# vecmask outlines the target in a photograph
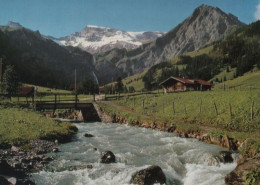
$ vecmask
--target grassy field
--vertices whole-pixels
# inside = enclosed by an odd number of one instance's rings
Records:
[[[200,92],[191,92],[177,93],[153,95],[143,95],[129,98],[128,100],[123,100],[117,101],[118,104],[129,108],[145,115],[169,122],[187,121],[197,123],[203,125],[211,126],[234,131],[250,131],[254,132],[256,128],[259,129],[260,117],[260,90],[252,90],[250,91],[222,91]],[[251,106],[253,100],[254,102],[254,121],[251,121]],[[174,104],[175,114],[173,108],[173,102]],[[144,100],[144,109],[142,103]],[[230,105],[232,110],[230,111]],[[230,116],[231,112],[233,116]],[[201,108],[201,114],[200,111],[200,106]]]
[[[204,54],[210,54],[213,49],[213,48],[212,44],[211,46],[208,46],[204,48],[202,48],[196,51],[188,52],[183,55],[187,56],[194,57]],[[172,57],[174,58],[167,60],[173,64],[177,64],[180,60],[179,56],[175,56],[177,57]]]
[[[220,73],[216,75],[211,79],[208,81],[216,83],[216,77],[219,81],[223,82],[226,77],[226,80],[230,80],[234,79],[234,75],[236,74],[236,68],[233,68],[229,67],[229,72],[227,72],[226,68],[223,68]]]
[[[57,99],[57,101],[71,100],[74,101],[75,99],[75,95],[73,91],[71,91],[60,89],[56,89],[39,86],[37,86],[29,84],[22,84],[25,86],[32,86],[37,88],[36,99],[36,101],[54,101],[55,99],[55,94]],[[89,99],[90,100],[92,100],[93,96],[94,95],[90,95],[80,94],[76,97],[78,97],[78,99],[86,101]],[[26,102],[26,98],[24,97],[12,97],[11,100],[11,102],[15,103],[18,102]],[[6,99],[1,101],[10,102],[10,100]],[[30,103],[32,100],[31,96],[28,100]]]
[[[72,91],[60,89],[56,89],[45,87],[32,85],[30,84],[24,84],[24,86],[33,86],[37,88],[37,92],[39,93],[46,94],[72,94]]]
[[[231,88],[239,90],[243,90],[258,89],[260,92],[260,71],[255,71],[257,72],[250,72],[244,75],[233,80],[229,80],[225,82],[225,86],[228,88]],[[223,87],[224,83],[220,83],[215,85],[215,89],[223,89]]]
[[[128,86],[133,86],[136,91],[140,91],[144,88],[144,84],[142,80],[143,77],[145,73],[146,72],[139,74],[131,76],[131,77],[126,78],[122,80],[123,84],[128,88],[130,87]]]
[[[25,145],[29,140],[44,138],[45,139],[53,139],[55,138],[60,139],[61,137],[65,137],[71,135],[75,133],[73,124],[67,123],[61,123],[54,120],[46,117],[37,112],[35,112],[28,108],[24,107],[24,105],[20,105],[11,103],[0,103],[0,144],[7,143],[14,145],[21,146]]]

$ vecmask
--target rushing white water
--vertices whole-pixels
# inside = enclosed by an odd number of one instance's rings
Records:
[[[225,175],[232,171],[236,167],[236,163],[232,163],[228,164],[218,163],[214,157],[221,151],[226,149],[219,147],[203,143],[193,139],[185,139],[177,137],[170,133],[161,132],[147,129],[129,127],[125,125],[97,123],[78,123],[79,132],[73,142],[60,145],[59,148],[61,152],[57,153],[54,161],[49,164],[46,170],[32,175],[32,179],[39,185],[55,184],[60,185],[82,184],[95,185],[110,185],[129,184],[132,174],[137,171],[152,165],[159,165],[163,170],[166,176],[168,185],[177,185],[181,184],[190,185],[223,185]],[[102,164],[98,162],[100,153],[108,150],[112,151],[115,154],[117,162],[113,164]],[[73,171],[68,171],[69,167],[75,165],[86,165],[89,164],[93,165],[93,169],[84,169]],[[84,133],[90,133],[96,137],[88,138],[84,137]]]

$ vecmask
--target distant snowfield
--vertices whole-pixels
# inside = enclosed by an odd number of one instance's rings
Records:
[[[163,35],[163,32],[144,32],[146,31],[138,32],[129,32],[123,31],[113,28],[109,28],[91,25],[87,25],[81,32],[77,32],[68,36],[61,38],[53,40],[62,45],[68,46],[79,47],[83,49],[92,53],[108,51],[114,48],[120,48],[133,49],[138,47],[145,43],[150,42]]]
[[[90,41],[85,37],[74,37],[74,39],[69,41],[64,40],[60,41],[62,45],[66,45],[67,46],[69,45],[75,47],[79,46],[84,47],[91,47],[97,49],[105,45],[116,44],[120,42],[137,46],[137,47],[143,44],[142,43],[142,42],[134,40],[136,39],[132,37],[131,37],[130,33],[128,37],[128,35],[118,32],[114,35],[109,37],[105,36],[102,37],[101,40],[94,41]]]

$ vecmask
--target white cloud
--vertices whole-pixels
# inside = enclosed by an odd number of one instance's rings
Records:
[[[256,11],[254,15],[256,20],[260,20],[260,0],[258,4],[256,7]]]

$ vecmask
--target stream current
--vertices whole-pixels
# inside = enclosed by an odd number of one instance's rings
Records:
[[[225,184],[224,177],[236,167],[237,163],[220,163],[214,156],[219,155],[219,152],[225,150],[224,148],[200,142],[194,139],[187,139],[178,137],[171,133],[162,132],[154,130],[142,128],[135,128],[124,125],[95,122],[91,123],[75,123],[79,130],[73,141],[69,143],[59,145],[60,152],[48,154],[54,155],[55,159],[47,165],[46,169],[37,173],[32,174],[31,178],[35,181],[37,185],[103,185],[114,185],[129,184],[132,174],[137,171],[153,165],[157,165],[161,167],[167,178],[167,185],[221,185]],[[105,164],[99,163],[100,153],[108,150],[113,152],[116,157],[116,163],[110,164]],[[72,166],[77,166],[79,165],[93,165],[92,169],[87,168],[71,171],[67,170]],[[85,132],[93,135],[96,137],[84,137]]]

